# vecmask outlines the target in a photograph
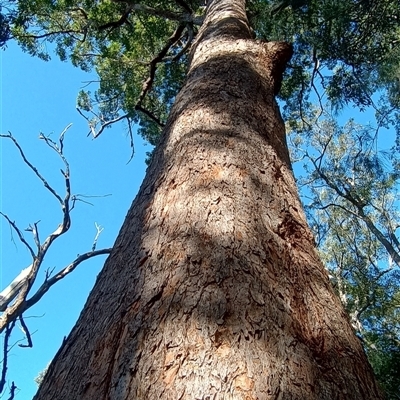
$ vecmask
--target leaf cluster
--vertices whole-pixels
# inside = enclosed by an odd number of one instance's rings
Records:
[[[301,2],[303,6],[295,9],[291,7],[285,8],[271,18],[271,10],[276,1],[253,0],[250,3],[255,10],[252,20],[257,35],[264,40],[283,40],[293,43],[295,47],[295,57],[292,61],[291,69],[301,68],[308,71],[306,80],[289,80],[282,97],[287,97],[294,90],[300,90],[301,85],[309,86],[316,73],[322,71],[321,82],[331,101],[341,102],[353,102],[361,106],[369,105],[371,101],[369,97],[386,82],[392,80],[393,65],[398,68],[399,62],[398,46],[400,29],[399,21],[400,13],[398,1],[382,0],[375,1],[369,0],[350,1],[346,0],[310,0]]]

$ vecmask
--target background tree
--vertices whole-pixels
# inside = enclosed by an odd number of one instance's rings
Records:
[[[351,120],[343,128],[327,114],[325,121],[313,124],[312,134],[299,136],[292,132],[293,158],[305,161],[305,174],[297,181],[303,189],[307,212],[318,242],[321,256],[331,273],[331,280],[351,319],[354,328],[362,339],[368,355],[388,398],[397,398],[400,385],[398,378],[399,328],[399,244],[396,231],[399,225],[398,200],[398,158],[396,150],[378,151],[378,131],[370,126],[360,126]]]
[[[187,39],[186,44],[192,41],[191,24],[202,23],[193,13],[188,24],[181,10],[197,6],[184,3],[155,8],[148,2],[150,8],[119,2],[101,3],[88,10],[82,7],[74,9],[63,3],[55,5],[42,2],[40,11],[26,9],[31,18],[30,24],[16,26],[14,33],[32,53],[37,53],[44,58],[48,56],[37,44],[37,40],[46,37],[58,43],[59,53],[62,57],[62,49],[72,49],[70,56],[74,62],[86,68],[91,65],[97,68],[102,82],[94,97],[96,105],[88,94],[82,93],[80,99],[81,109],[93,114],[89,119],[92,132],[97,135],[112,122],[123,118],[131,121],[141,116],[142,131],[154,144],[157,140],[157,125],[163,125],[162,115],[167,113],[175,92],[171,91],[168,97],[163,97],[169,88],[176,88],[181,82],[183,74],[173,75],[169,71],[179,71],[173,63],[164,71],[159,65],[162,58],[168,65],[168,57],[185,57],[179,52],[186,47],[176,40],[179,35],[181,40]],[[283,87],[282,96],[287,100],[285,114],[291,124],[298,124],[302,130],[308,130],[307,117],[312,110],[308,101],[310,88],[322,87],[336,107],[347,102],[353,102],[363,107],[373,104],[382,123],[388,123],[396,119],[396,93],[393,73],[398,62],[395,47],[398,37],[398,9],[395,2],[309,2],[303,6],[281,8],[272,21],[266,17],[271,10],[267,2],[248,2],[255,33],[259,37],[291,39],[295,38],[295,57],[288,71],[290,75]],[[125,78],[134,70],[127,63],[125,71],[117,70],[124,62],[118,62],[113,66],[102,54],[120,57],[129,53],[129,48],[141,49],[135,54],[144,54],[145,47],[151,48],[151,60],[145,68],[148,72],[135,80]],[[132,37],[132,22],[136,28],[139,17],[146,18],[143,24],[149,34],[143,41],[146,45],[142,48],[135,42],[126,47],[126,41],[118,48],[118,43],[124,35]],[[165,44],[167,25],[171,21],[179,21],[184,27],[180,33],[178,28]],[[126,82],[137,83],[133,102],[129,107],[125,95],[129,91]],[[378,89],[385,100],[377,107],[372,100],[372,95]],[[159,34],[163,22],[166,28],[161,40],[157,42],[151,33]],[[117,19],[110,21],[110,11],[116,11]],[[66,24],[60,27],[61,16],[65,16]],[[99,53],[89,53],[96,48],[102,49]],[[153,48],[145,41],[152,38]],[[108,79],[120,76],[124,77],[113,81]],[[74,32],[69,26],[74,21]],[[73,12],[77,13],[80,18],[74,18]],[[169,19],[160,21],[156,16]],[[147,77],[146,84],[139,85]],[[317,100],[322,97],[317,91]],[[104,53],[113,49],[115,53]],[[143,60],[134,65],[139,67]],[[143,107],[144,98],[148,103]],[[150,84],[154,89],[149,92]]]

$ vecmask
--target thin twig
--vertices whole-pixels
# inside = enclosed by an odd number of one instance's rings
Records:
[[[120,121],[124,119],[128,119],[129,118],[129,114],[125,114],[125,115],[120,116],[112,120],[110,120],[106,122],[103,124],[102,125],[100,129],[97,133],[92,128],[92,133],[95,139],[96,138],[104,131],[104,129],[110,125]]]
[[[13,141],[14,144],[17,148],[18,149],[23,160],[28,166],[42,182],[46,188],[48,190],[55,196],[60,203],[60,204],[64,203],[62,199],[56,192],[48,183],[46,179],[41,175],[35,166],[33,166],[26,157],[23,150],[22,149],[18,142],[13,136],[10,131],[8,134],[0,134],[0,137],[8,138]]]
[[[95,226],[97,231],[93,242],[92,248],[92,252],[95,251],[99,237],[101,233],[101,232],[105,229],[103,228],[95,222]]]
[[[132,123],[130,119],[128,119],[128,129],[130,141],[131,154],[129,159],[127,163],[128,164],[133,158],[135,153],[134,140],[132,127]]]
[[[23,318],[21,314],[19,317],[19,321],[20,321],[23,333],[24,333],[27,340],[27,344],[18,344],[19,347],[23,347],[25,348],[27,347],[32,348],[33,346],[31,335],[27,326],[25,323]]]
[[[37,256],[36,255],[32,248],[29,244],[25,239],[22,234],[22,233],[14,221],[11,221],[11,220],[7,215],[2,212],[0,212],[0,216],[1,215],[7,220],[9,224],[14,230],[17,234],[21,242],[26,246],[30,253],[33,259]]]

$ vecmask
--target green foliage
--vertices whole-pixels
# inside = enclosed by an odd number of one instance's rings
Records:
[[[5,12],[4,11],[4,6],[1,2],[0,5],[0,48],[1,48],[5,47],[8,40],[10,39],[11,33],[10,25],[12,24],[13,16],[11,12],[7,12],[7,8]]]
[[[280,97],[287,103],[284,109],[285,120],[298,119],[299,103],[303,103],[303,109],[307,108],[307,102],[311,92],[315,92],[315,101],[320,101],[323,96],[328,99],[332,106],[338,109],[351,104],[363,109],[368,106],[375,106],[378,118],[393,123],[394,114],[399,105],[399,77],[400,53],[399,49],[400,33],[400,9],[398,1],[346,0],[314,0],[299,2],[304,5],[297,7],[285,7],[271,18],[271,12],[278,2],[273,1],[253,0],[250,4],[252,11],[252,22],[258,37],[267,40],[285,40],[293,43],[295,50],[294,56],[287,71]],[[377,103],[374,97],[377,92],[382,99]],[[388,104],[395,108],[389,110]]]
[[[202,13],[202,1],[164,1],[146,0],[137,4],[127,1],[20,0],[13,3],[14,17],[10,28],[13,36],[21,45],[23,49],[46,60],[50,59],[49,49],[55,47],[55,51],[62,60],[70,59],[73,64],[85,70],[93,69],[99,74],[100,85],[95,90],[92,105],[100,109],[95,111],[108,121],[115,119],[115,115],[128,115],[131,120],[142,121],[141,132],[154,143],[160,129],[153,126],[156,120],[164,122],[177,91],[182,83],[187,59],[180,57],[172,63],[172,58],[185,48],[196,32],[196,26],[188,20],[188,13],[194,18]],[[352,103],[362,108],[372,105],[374,92],[383,97],[376,107],[379,118],[394,124],[394,114],[399,104],[400,26],[400,8],[397,0],[288,0],[284,1],[248,0],[248,11],[251,23],[259,39],[266,40],[284,40],[294,43],[295,54],[288,69],[280,97],[286,101],[285,116],[287,120],[297,118],[300,105],[306,111],[310,94],[318,88],[336,108]],[[149,64],[160,51],[176,28],[183,23],[185,27],[179,40],[175,42],[164,59],[169,61],[163,66],[163,62],[157,64],[156,78],[152,86],[154,92],[146,105],[156,119],[146,118],[136,108],[143,89],[143,84],[149,76]]]
[[[400,355],[399,332],[398,328],[400,323],[398,314],[397,316],[397,338],[393,336],[393,329],[388,330],[390,332],[384,331],[371,332],[368,336],[369,343],[373,343],[367,349],[367,354],[370,361],[373,366],[376,376],[385,394],[387,400],[394,400],[399,399],[400,377]],[[397,303],[397,315],[398,313],[398,307],[399,303]]]
[[[370,329],[364,333],[367,355],[373,367],[378,380],[386,395],[386,399],[391,400],[399,399],[400,379],[400,299],[399,280],[397,276],[397,282],[388,281],[381,289],[379,293],[381,295],[382,301],[374,311],[371,306],[364,318],[370,325]]]
[[[177,3],[171,2],[146,1],[143,10],[129,10],[129,2],[119,2],[108,0],[94,2],[90,1],[52,0],[25,0],[17,2],[18,17],[12,25],[12,34],[24,50],[45,60],[50,60],[50,50],[54,50],[61,60],[70,60],[72,64],[86,71],[95,70],[99,77],[99,85],[90,91],[80,92],[78,99],[78,106],[81,110],[91,114],[87,118],[91,127],[102,126],[123,116],[134,122],[139,122],[141,126],[140,132],[151,144],[155,144],[160,133],[160,128],[155,121],[164,124],[175,96],[184,78],[186,65],[186,57],[179,57],[172,62],[189,38],[189,30],[185,30],[182,37],[177,39],[163,61],[156,65],[156,74],[147,95],[141,104],[141,100],[144,84],[151,74],[151,62],[161,50],[179,24],[184,10]],[[150,118],[138,110],[139,102],[154,118]],[[196,1],[186,3],[193,8],[193,12],[200,12]]]

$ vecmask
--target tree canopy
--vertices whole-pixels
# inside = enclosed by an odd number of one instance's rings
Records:
[[[204,12],[204,1],[146,1],[136,3],[132,1],[74,1],[28,0],[3,2],[2,9],[2,43],[13,37],[30,54],[49,60],[53,50],[63,60],[70,60],[72,64],[85,70],[95,69],[100,80],[93,90],[82,91],[78,98],[78,107],[87,116],[93,134],[97,135],[114,121],[124,119],[129,123],[140,122],[141,132],[150,143],[156,144],[160,126],[164,124],[174,98],[184,78],[188,50],[194,40]],[[356,104],[361,110],[369,106],[375,107],[379,124],[397,123],[399,101],[399,22],[400,14],[398,1],[342,0],[273,1],[249,0],[248,10],[255,37],[261,40],[283,40],[293,44],[295,52],[286,74],[280,96],[286,102],[285,115],[289,121],[304,122],[309,111],[312,93],[321,104],[325,98],[337,110],[347,104]]]
[[[397,153],[400,143],[400,8],[398,0],[249,0],[247,4],[249,18],[256,39],[263,41],[286,41],[293,44],[294,55],[287,69],[279,94],[292,148],[292,159],[305,161],[304,175],[298,180],[305,198],[310,224],[314,228],[323,259],[331,274],[332,280],[364,344],[378,377],[390,398],[396,398],[400,385],[400,348],[399,285],[400,245],[396,235],[399,224],[398,205],[399,159]],[[77,1],[69,0],[1,0],[0,19],[0,45],[6,48],[8,40],[16,40],[25,52],[48,61],[54,52],[58,57],[86,71],[95,70],[99,80],[77,95],[77,109],[88,122],[90,131],[95,138],[115,122],[125,120],[130,131],[133,124],[139,124],[139,131],[151,144],[156,145],[175,97],[185,78],[189,50],[194,41],[204,13],[204,2],[196,0],[145,0],[136,2],[132,0]],[[374,126],[360,125],[351,120],[341,125],[337,120],[341,110],[349,105],[358,111],[374,110],[376,121]],[[384,153],[377,144],[383,128],[392,128],[396,134],[394,146]]]

